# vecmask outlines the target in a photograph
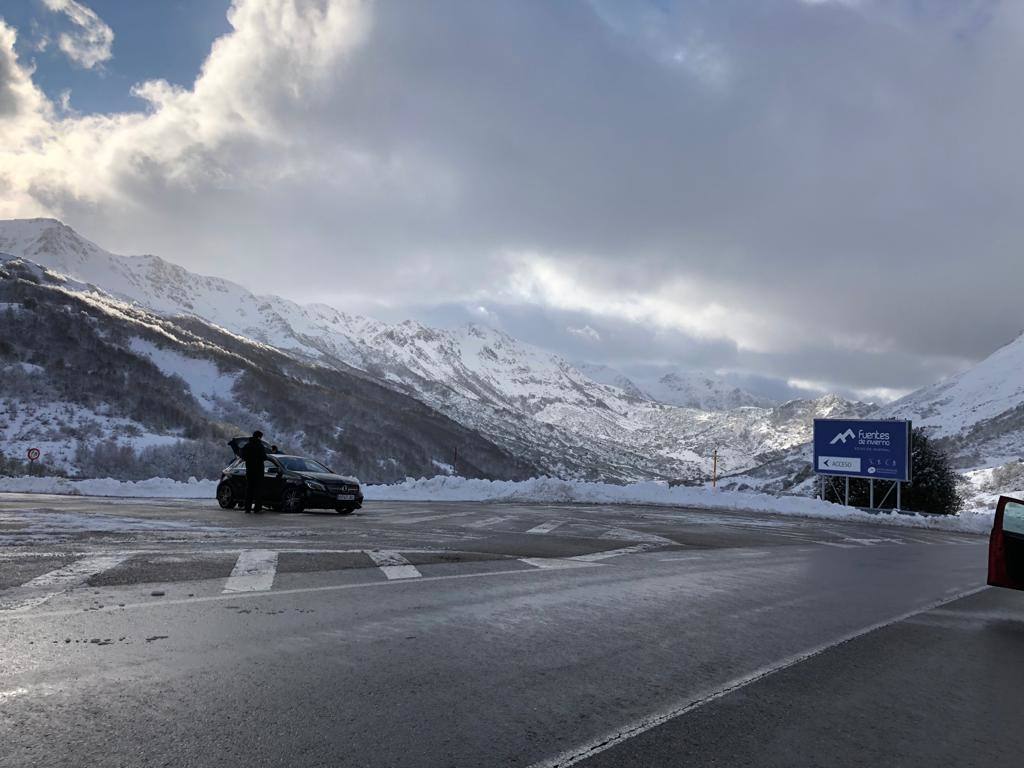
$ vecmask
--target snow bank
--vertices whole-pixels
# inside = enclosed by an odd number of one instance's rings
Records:
[[[760,512],[814,518],[863,522],[964,532],[987,533],[992,525],[993,509],[971,509],[958,516],[950,517],[887,513],[873,514],[807,497],[791,496],[779,497],[755,492],[717,491],[702,487],[670,487],[666,482],[650,481],[621,486],[592,482],[568,481],[545,477],[522,481],[494,481],[444,476],[428,479],[408,479],[400,484],[363,486],[365,496],[368,501],[477,501],[610,504],[634,504]],[[193,498],[214,499],[217,482],[212,480],[181,482],[159,477],[137,482],[126,482],[109,479],[73,480],[57,478],[21,477],[0,479],[0,492],[19,492],[143,498]]]
[[[401,484],[363,487],[367,500],[408,501],[484,501],[566,503],[632,504],[763,512],[813,518],[853,521],[966,532],[987,533],[991,528],[993,515],[991,511],[970,511],[959,516],[949,517],[888,513],[870,513],[807,497],[789,496],[780,497],[752,492],[718,491],[701,487],[670,486],[660,481],[640,482],[622,486],[590,482],[568,481],[545,477],[522,481],[496,481],[439,476],[429,479],[408,479]]]
[[[213,480],[198,480],[192,478],[186,483],[163,478],[154,478],[136,482],[104,479],[71,480],[63,478],[22,476],[15,478],[0,478],[0,492],[36,493],[99,496],[149,498],[215,498],[217,482]]]

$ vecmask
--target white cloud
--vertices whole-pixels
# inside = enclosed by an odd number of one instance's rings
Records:
[[[568,333],[579,337],[591,342],[601,342],[601,336],[599,332],[589,325],[584,325],[580,327],[569,326],[567,329]]]
[[[89,70],[112,58],[112,49],[114,34],[111,28],[91,9],[77,0],[42,0],[51,11],[65,14],[77,30],[73,33],[67,32],[61,33],[58,39],[58,46],[72,61]]]
[[[367,19],[359,0],[341,0],[312,4],[298,0],[236,0],[227,15],[234,31],[216,41],[192,89],[176,87],[161,79],[138,84],[133,92],[148,104],[146,112],[62,117],[31,80],[31,71],[16,60],[13,29],[0,22],[0,114],[9,113],[0,127],[0,167],[4,168],[9,191],[0,199],[0,217],[44,212],[59,216],[73,202],[125,210],[147,202],[137,198],[140,183],[193,189],[201,185],[228,186],[268,183],[292,171],[285,148],[302,140],[292,129],[318,97],[338,58],[361,39]],[[83,10],[77,3],[46,0],[55,9]],[[4,101],[16,105],[4,111]]]
[[[662,360],[688,343],[742,358],[757,373],[865,387],[910,387],[990,350],[1023,322],[1013,290],[1024,275],[1017,213],[1024,198],[1018,135],[1024,109],[1012,96],[1020,67],[1024,4],[977,2],[928,5],[905,0],[828,10],[797,2],[619,3],[612,2],[364,3],[357,0],[235,0],[229,12],[232,31],[215,42],[195,82],[184,88],[159,80],[138,84],[139,112],[78,115],[34,86],[32,66],[15,57],[14,30],[0,22],[0,217],[54,214],[116,252],[155,252],[195,270],[229,277],[260,291],[328,301],[347,309],[405,316],[425,306],[488,307],[500,321],[532,312],[537,337],[580,346],[588,342],[564,329],[600,328],[601,350],[640,348],[628,334],[648,332]]]

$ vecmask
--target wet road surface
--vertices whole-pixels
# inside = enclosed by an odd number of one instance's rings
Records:
[[[620,506],[372,503],[355,515],[246,515],[204,502],[107,500],[7,494],[0,504],[0,766],[172,765],[249,766],[971,765],[1017,762],[1024,749],[1017,722],[1024,670],[1024,594],[983,588],[987,542],[977,536],[732,512]]]

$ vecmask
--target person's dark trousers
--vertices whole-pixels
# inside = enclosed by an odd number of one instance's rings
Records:
[[[255,505],[255,512],[258,513],[262,511],[262,493],[263,473],[247,473],[247,482],[245,506],[245,512],[253,511],[253,505]]]

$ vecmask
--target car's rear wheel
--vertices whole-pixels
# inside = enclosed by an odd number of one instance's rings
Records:
[[[280,508],[284,513],[301,513],[304,509],[304,497],[302,491],[294,488],[290,488],[283,493]]]
[[[354,511],[354,507],[346,505],[339,505],[335,507],[336,513],[340,515],[346,515],[350,514]]]
[[[224,509],[231,509],[240,502],[236,497],[229,483],[220,483],[217,489],[216,496],[220,507]]]

